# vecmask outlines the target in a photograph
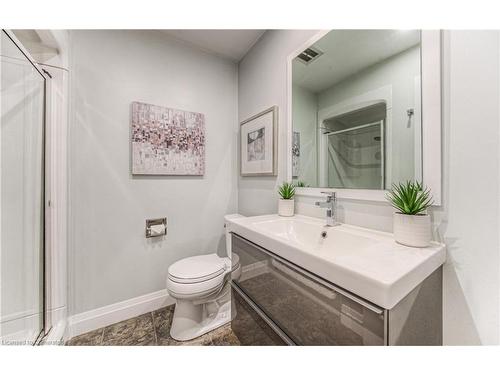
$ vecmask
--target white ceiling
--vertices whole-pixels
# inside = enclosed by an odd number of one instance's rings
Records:
[[[368,67],[384,60],[420,43],[420,32],[416,30],[332,30],[317,42],[313,46],[325,53],[307,66],[296,58],[293,62],[293,82],[313,93],[317,93],[329,88],[348,77]]]
[[[210,29],[208,30],[196,29],[172,30],[160,30],[165,34],[188,43],[196,47],[206,51],[229,59],[235,62],[239,62],[266,30],[234,29],[222,29],[218,30]]]

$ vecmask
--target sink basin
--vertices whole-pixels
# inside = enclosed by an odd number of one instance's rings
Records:
[[[371,237],[369,238],[359,233],[351,233],[340,226],[334,227],[325,227],[322,222],[317,222],[313,220],[298,216],[293,218],[282,218],[278,216],[269,220],[259,221],[253,222],[252,226],[257,230],[270,235],[278,237],[296,246],[302,247],[304,251],[316,253],[325,252],[325,255],[333,254],[332,249],[335,249],[335,255],[339,255],[340,250],[349,252],[372,245],[378,239]],[[326,237],[321,236],[324,232]]]
[[[446,255],[444,244],[433,243],[427,248],[413,248],[400,245],[395,242],[392,234],[344,224],[333,227],[326,227],[324,220],[298,215],[289,218],[276,215],[266,215],[250,217],[228,217],[226,221],[229,231],[235,233],[289,261],[383,308],[389,309],[393,307],[428,276],[444,263]]]

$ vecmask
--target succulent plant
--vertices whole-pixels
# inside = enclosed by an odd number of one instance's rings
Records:
[[[295,187],[292,183],[284,182],[283,182],[281,186],[279,186],[278,192],[282,199],[289,200],[294,198],[295,192]]]
[[[400,213],[408,215],[417,215],[425,213],[426,209],[433,204],[432,197],[430,194],[430,189],[424,188],[420,182],[408,181],[404,183],[393,184],[391,190],[387,193],[386,198],[391,204]]]

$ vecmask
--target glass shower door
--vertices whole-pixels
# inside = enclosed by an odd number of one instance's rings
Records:
[[[339,188],[362,189],[385,189],[384,124],[384,120],[361,125],[337,131],[333,131],[326,134],[328,138],[328,186]]]
[[[43,297],[44,216],[44,111],[45,79],[13,41],[3,30],[1,36],[0,64],[1,68],[0,95],[1,118],[0,123],[0,258],[0,336],[2,344],[34,344],[43,329],[44,314]]]

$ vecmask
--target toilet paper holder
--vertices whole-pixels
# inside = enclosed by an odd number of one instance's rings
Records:
[[[167,235],[167,218],[159,218],[155,219],[146,219],[146,223],[145,234],[146,238],[156,237],[160,236],[164,236]],[[163,228],[160,227],[163,226]]]

